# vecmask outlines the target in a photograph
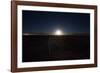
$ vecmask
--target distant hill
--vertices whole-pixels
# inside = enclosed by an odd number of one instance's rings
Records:
[[[55,35],[57,34],[51,33],[23,33],[23,35]],[[90,35],[90,33],[64,33],[66,34],[61,34],[64,35]],[[59,35],[58,34],[58,36],[59,36]],[[60,34],[60,36],[61,36],[61,35]]]

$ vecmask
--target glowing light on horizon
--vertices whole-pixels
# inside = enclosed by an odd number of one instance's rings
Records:
[[[29,33],[25,33],[22,35],[27,35],[25,36],[31,35]]]
[[[63,35],[63,32],[59,29],[57,30],[56,30],[54,34],[57,35]]]

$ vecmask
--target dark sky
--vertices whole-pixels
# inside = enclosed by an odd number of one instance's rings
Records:
[[[23,10],[22,13],[23,24],[22,22],[23,26],[23,33],[51,33],[58,29],[62,30],[64,33],[89,33],[90,31],[90,14],[86,13],[77,13],[61,12],[56,12],[40,11],[33,11]]]

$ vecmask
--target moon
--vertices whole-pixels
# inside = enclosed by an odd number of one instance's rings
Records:
[[[56,30],[54,34],[57,35],[63,35],[63,32],[59,29],[57,30]]]

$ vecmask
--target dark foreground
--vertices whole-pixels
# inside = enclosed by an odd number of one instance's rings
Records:
[[[61,36],[45,35],[26,35],[28,36],[23,35],[23,49],[22,54],[23,56],[22,61],[25,62],[43,61],[49,61],[64,60],[72,60],[85,59],[89,59],[90,57],[90,40],[89,35],[73,35]]]

